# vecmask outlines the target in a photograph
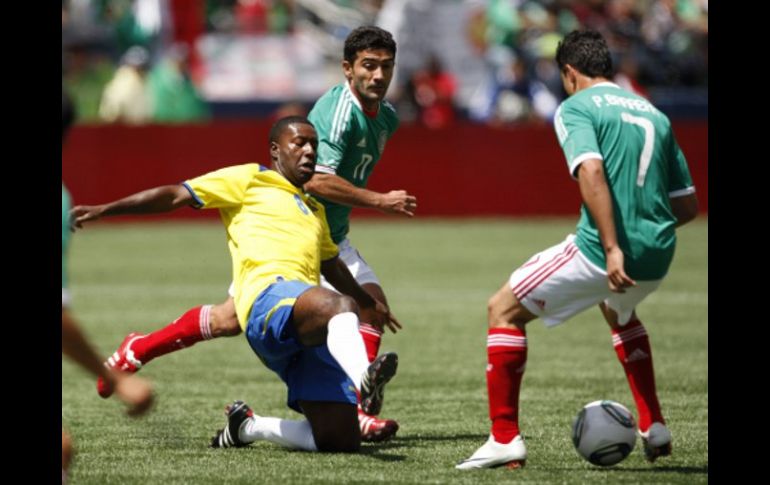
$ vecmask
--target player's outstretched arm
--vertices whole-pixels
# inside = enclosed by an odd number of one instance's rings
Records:
[[[162,186],[140,192],[110,203],[92,206],[80,205],[73,207],[70,211],[70,222],[76,228],[82,228],[83,223],[96,220],[102,217],[127,214],[146,214],[168,212],[187,205],[191,205],[195,202],[192,195],[182,184]]]
[[[386,326],[394,333],[402,327],[399,321],[390,312],[387,306],[383,303],[378,301],[371,296],[359,285],[346,266],[337,256],[333,258],[322,262],[321,267],[321,271],[323,275],[338,291],[351,297],[358,303],[360,310],[362,320],[378,326],[382,328]]]
[[[313,177],[303,188],[311,194],[319,196],[336,203],[350,206],[376,209],[386,213],[413,217],[417,206],[417,200],[415,196],[409,194],[404,190],[395,190],[385,193],[381,193],[358,187],[337,175],[322,173],[316,173]]]
[[[606,256],[608,283],[611,292],[624,293],[625,289],[636,284],[624,271],[624,256],[617,242],[617,236],[615,227],[612,200],[605,176],[602,159],[589,159],[581,163],[578,172],[578,180],[583,201],[588,209],[596,224]]]

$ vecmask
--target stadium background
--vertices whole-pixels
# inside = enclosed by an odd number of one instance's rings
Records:
[[[340,61],[343,39],[355,25],[374,22],[393,32],[398,43],[397,70],[387,98],[397,107],[402,124],[370,181],[374,190],[405,187],[420,197],[420,216],[574,215],[579,200],[551,128],[553,112],[565,95],[552,57],[561,35],[578,26],[596,27],[607,37],[617,69],[616,83],[645,96],[673,119],[676,133],[694,176],[703,213],[708,211],[708,0],[192,0],[69,0],[62,9],[62,81],[76,100],[80,120],[63,152],[63,178],[78,201],[109,200],[151,185],[170,183],[225,165],[251,162],[266,163],[266,133],[275,118],[285,114],[306,113],[320,94],[342,80]],[[99,112],[105,97],[127,106],[147,105],[143,116]],[[110,81],[135,86],[107,92]],[[355,216],[378,216],[375,211],[354,211]],[[182,211],[172,217],[190,217]]]

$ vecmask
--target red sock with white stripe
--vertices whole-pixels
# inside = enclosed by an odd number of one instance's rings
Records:
[[[659,422],[665,424],[657,397],[654,374],[651,348],[646,330],[640,321],[634,320],[625,325],[620,331],[612,331],[613,343],[616,354],[623,367],[636,404],[639,417],[638,428],[645,432],[653,422]]]
[[[507,444],[520,433],[518,422],[519,401],[520,387],[527,358],[527,345],[525,332],[519,329],[493,328],[488,331],[487,349],[488,361],[486,374],[489,405],[489,415],[492,422],[492,434],[498,443]]]
[[[200,341],[212,338],[210,323],[210,312],[212,305],[205,305],[190,309],[176,320],[165,327],[136,340],[131,346],[135,356],[142,364],[146,364],[151,360],[159,356],[189,347]]]
[[[367,323],[360,322],[359,325],[359,331],[364,341],[368,359],[370,363],[374,361],[378,354],[381,342],[381,338],[383,333],[380,329]]]

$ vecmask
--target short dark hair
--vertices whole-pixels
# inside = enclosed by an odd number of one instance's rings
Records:
[[[354,63],[358,52],[365,50],[378,49],[383,49],[392,53],[395,58],[396,52],[396,43],[392,35],[388,32],[376,26],[362,26],[355,29],[347,36],[344,46],[344,59],[350,63]]]
[[[599,32],[592,30],[576,30],[571,32],[558,44],[555,58],[561,72],[568,64],[586,76],[593,78],[598,77],[611,78],[613,74],[612,60],[607,43]]]
[[[75,120],[76,116],[76,112],[74,104],[71,98],[62,86],[62,141],[64,140]]]
[[[270,131],[269,136],[269,143],[277,142],[281,134],[289,125],[297,123],[302,124],[306,124],[314,128],[313,124],[304,116],[298,116],[294,115],[281,118],[274,123]]]

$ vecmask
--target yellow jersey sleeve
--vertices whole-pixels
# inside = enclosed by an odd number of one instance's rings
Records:
[[[255,174],[266,169],[257,164],[244,164],[220,169],[186,181],[183,183],[194,197],[197,207],[204,208],[222,208],[242,205],[249,185],[255,180]]]

